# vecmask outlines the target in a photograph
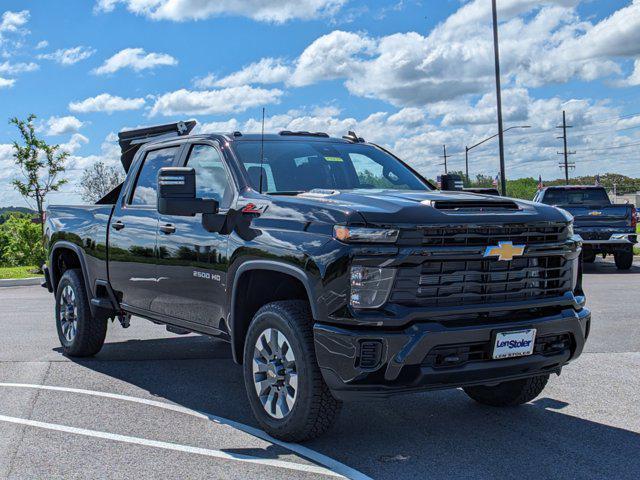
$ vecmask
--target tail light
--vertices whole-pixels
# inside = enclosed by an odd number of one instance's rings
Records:
[[[636,208],[633,206],[632,205],[631,212],[631,222],[630,226],[635,228],[637,225],[637,215]]]

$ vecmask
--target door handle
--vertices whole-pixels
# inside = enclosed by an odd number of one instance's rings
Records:
[[[118,220],[111,225],[113,229],[117,230],[118,231],[124,228],[125,226],[125,225],[122,221]]]
[[[172,224],[164,224],[166,225],[162,225],[159,227],[160,231],[161,231],[166,234],[171,234],[175,232],[176,231],[176,227]]]

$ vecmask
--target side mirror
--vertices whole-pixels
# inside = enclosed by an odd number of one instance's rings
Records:
[[[165,167],[160,169],[157,182],[158,186],[158,200],[157,207],[160,214],[184,216],[193,216],[198,213],[207,214],[217,214],[219,205],[217,201],[213,199],[206,199],[196,198],[196,187],[195,172],[193,168],[183,167]]]

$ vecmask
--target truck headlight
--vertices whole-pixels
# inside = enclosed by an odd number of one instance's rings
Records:
[[[350,303],[353,308],[377,308],[383,305],[387,301],[395,276],[396,270],[392,268],[385,268],[358,266],[352,266],[350,276],[351,291],[350,294]]]
[[[344,242],[361,242],[384,243],[393,243],[397,240],[399,232],[397,229],[363,228],[365,227],[351,227],[336,225],[334,227],[334,238]]]
[[[567,224],[567,234],[568,238],[572,237],[574,234],[574,222],[572,221]]]

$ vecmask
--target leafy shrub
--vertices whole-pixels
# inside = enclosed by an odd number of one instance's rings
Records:
[[[44,262],[45,254],[41,237],[41,229],[40,225],[32,221],[33,216],[17,213],[13,213],[0,227],[0,263],[5,266],[24,266],[35,265],[40,266]]]

